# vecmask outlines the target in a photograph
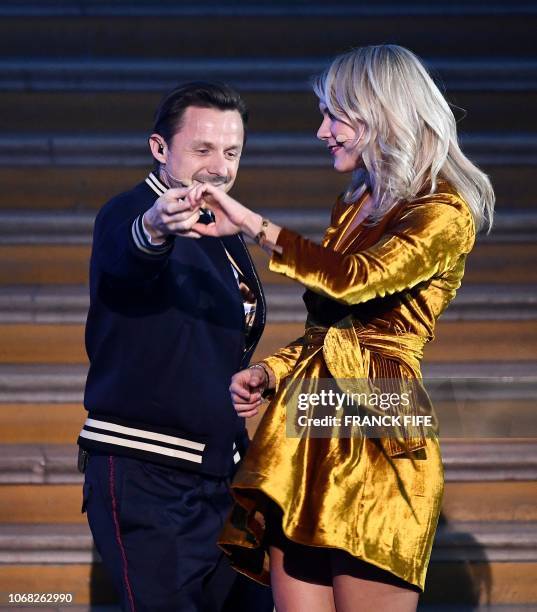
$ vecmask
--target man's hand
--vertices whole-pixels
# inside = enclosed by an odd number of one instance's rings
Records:
[[[208,183],[203,183],[195,186],[188,194],[186,200],[190,202],[192,206],[203,206],[208,208],[214,213],[215,221],[210,224],[194,224],[193,230],[204,236],[218,237],[236,234],[242,231],[246,231],[251,227],[258,228],[255,233],[260,230],[262,217],[247,208],[226,194],[223,190]]]
[[[173,234],[185,237],[200,238],[200,234],[191,228],[199,221],[200,214],[199,203],[185,199],[193,187],[187,188],[175,188],[169,189],[155,201],[154,205],[143,215],[143,225],[155,242],[164,241],[168,235]]]
[[[234,406],[239,416],[246,418],[257,415],[259,407],[263,401],[261,396],[266,386],[267,376],[263,370],[257,366],[240,371],[234,375],[229,389]]]

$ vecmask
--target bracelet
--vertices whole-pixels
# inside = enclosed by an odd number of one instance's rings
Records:
[[[263,249],[267,248],[280,254],[283,252],[283,248],[281,246],[271,242],[267,240],[265,231],[269,225],[269,221],[263,217],[261,227],[261,231],[254,237],[254,241]]]
[[[258,368],[262,370],[265,376],[265,389],[269,388],[270,380],[269,374],[263,365],[259,363],[248,366],[248,369]]]
[[[255,235],[254,240],[262,249],[264,247],[263,246],[266,242],[266,235],[265,231],[268,227],[269,223],[268,219],[262,218],[261,226],[261,230]]]

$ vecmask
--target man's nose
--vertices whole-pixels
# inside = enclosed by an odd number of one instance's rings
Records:
[[[228,172],[228,163],[224,155],[219,154],[215,153],[211,158],[209,165],[207,169],[209,173],[214,174],[221,176],[227,176]]]

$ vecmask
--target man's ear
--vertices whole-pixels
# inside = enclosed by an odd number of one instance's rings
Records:
[[[163,138],[158,134],[154,133],[149,136],[149,145],[152,155],[159,163],[167,164],[168,148]]]

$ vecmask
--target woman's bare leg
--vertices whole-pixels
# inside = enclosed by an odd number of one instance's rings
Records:
[[[418,604],[419,592],[411,586],[389,573],[368,563],[361,561],[342,551],[332,551],[331,559],[333,578],[333,592],[337,612],[415,612]]]
[[[329,566],[325,552],[312,548],[291,544],[287,546],[270,546],[271,583],[276,612],[335,612],[335,607]]]

